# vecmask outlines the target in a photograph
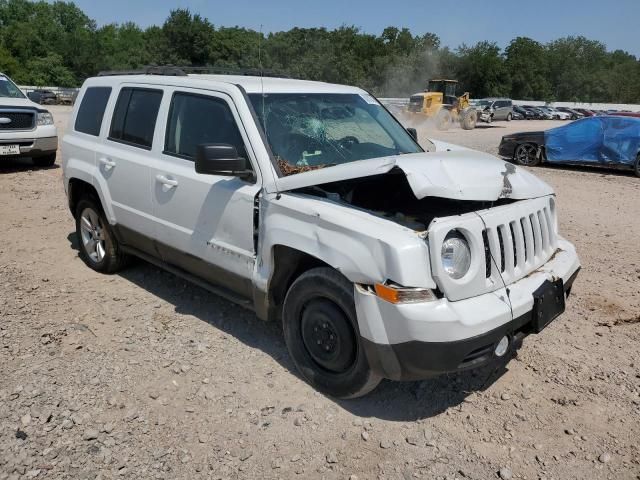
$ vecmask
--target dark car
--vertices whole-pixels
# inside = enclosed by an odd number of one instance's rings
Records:
[[[586,117],[589,117],[596,116],[596,113],[593,111],[588,109],[580,108],[575,108],[573,109],[581,113]]]
[[[640,118],[640,112],[618,112],[611,115],[617,116],[621,116],[630,117]]]
[[[34,90],[27,93],[27,97],[34,102],[40,104],[58,104],[58,99],[57,95],[53,92],[49,90]]]
[[[567,125],[545,131],[524,132],[504,136],[499,147],[499,154],[521,165],[534,166],[544,162],[552,164],[574,164],[632,169],[640,177],[640,118],[624,116],[595,116],[575,121]]]
[[[522,108],[528,111],[532,115],[528,118],[537,119],[535,120],[543,119],[545,118],[543,113],[539,110],[536,108],[532,106],[523,106]]]
[[[521,106],[514,105],[513,108],[513,112],[522,115],[524,119],[534,119],[535,115],[534,114],[531,110],[528,110]],[[514,115],[514,119],[516,118]]]
[[[541,108],[536,106],[525,105],[524,108],[526,108],[532,111],[536,114],[536,119],[540,119],[549,120],[553,119],[553,115],[550,113],[545,111]]]
[[[567,113],[571,115],[571,120],[576,120],[582,118],[586,117],[585,116],[584,114],[574,109],[566,107],[554,107],[559,111]]]

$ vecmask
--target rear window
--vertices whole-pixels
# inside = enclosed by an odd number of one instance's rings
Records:
[[[151,149],[158,112],[163,94],[162,90],[131,88],[121,89],[113,115],[110,132],[109,139],[147,149]]]
[[[112,90],[111,87],[91,87],[86,90],[76,116],[75,129],[76,131],[95,136],[99,135],[106,107]]]

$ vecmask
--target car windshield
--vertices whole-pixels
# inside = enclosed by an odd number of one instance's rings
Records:
[[[7,77],[1,74],[0,75],[0,97],[17,98],[25,98],[25,97],[21,90]]]
[[[251,94],[250,98],[282,174],[287,175],[362,160],[387,156],[414,153],[423,151],[402,126],[369,94],[301,94]]]

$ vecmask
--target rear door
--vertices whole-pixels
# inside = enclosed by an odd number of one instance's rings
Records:
[[[116,226],[123,238],[124,243],[149,253],[154,253],[152,240],[155,229],[153,218],[153,209],[149,165],[153,156],[152,150],[155,128],[159,109],[164,93],[161,87],[147,87],[123,84],[119,88],[116,99],[112,104],[108,132],[96,151],[96,161],[103,193],[110,198],[105,200],[111,205]]]
[[[183,88],[177,88],[172,91],[163,108],[163,124],[158,127],[165,133],[162,151],[154,161],[151,171],[152,192],[158,249],[165,261],[192,273],[212,283],[249,297],[251,290],[251,280],[255,261],[254,230],[254,201],[260,189],[259,182],[249,182],[236,177],[199,174],[195,172],[195,155],[198,144],[223,143],[235,146],[239,155],[247,159],[259,177],[254,156],[238,113],[231,97],[222,92]]]

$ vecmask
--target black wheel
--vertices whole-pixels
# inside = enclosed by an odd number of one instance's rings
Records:
[[[509,112],[506,118],[506,122],[507,120],[508,122],[512,120],[512,114],[510,113]]]
[[[121,269],[126,263],[128,259],[127,255],[122,252],[101,207],[97,201],[92,198],[84,198],[78,202],[75,215],[76,223],[76,233],[79,244],[80,258],[92,269],[102,273],[113,273]]]
[[[514,153],[514,158],[515,162],[521,165],[526,166],[535,166],[539,164],[541,159],[540,160],[539,149],[537,145],[529,143],[524,143],[517,146]]]
[[[33,158],[32,160],[35,166],[42,167],[49,167],[54,165],[56,158],[56,153],[52,153],[44,156]]]
[[[640,153],[638,153],[635,164],[634,171],[636,175],[636,176],[640,177]]]
[[[285,340],[294,363],[304,378],[315,388],[333,397],[347,399],[365,395],[377,386],[381,378],[372,372],[360,343],[353,294],[353,285],[341,274],[330,268],[321,267],[307,271],[294,281],[286,295],[283,311],[283,327]]]

